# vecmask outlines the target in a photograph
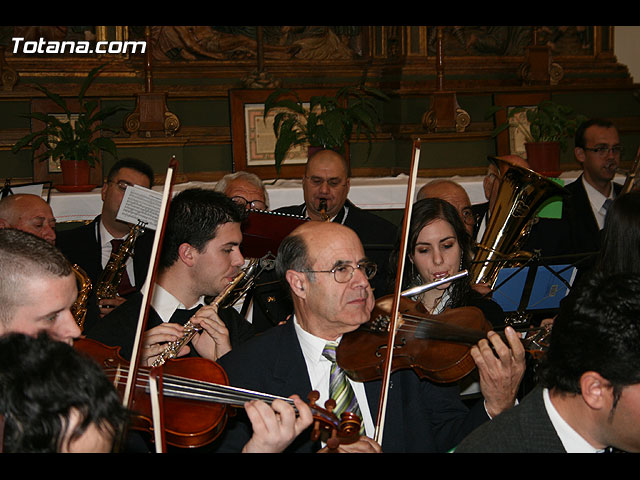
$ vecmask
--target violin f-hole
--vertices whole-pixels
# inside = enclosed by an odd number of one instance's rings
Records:
[[[387,344],[378,346],[375,352],[375,356],[378,357],[384,357],[383,353],[387,348]],[[394,350],[396,349],[400,349],[405,346],[407,342],[406,341],[405,337],[402,337],[399,342],[394,345]]]

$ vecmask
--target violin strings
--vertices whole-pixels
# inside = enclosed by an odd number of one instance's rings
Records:
[[[200,380],[179,377],[169,374],[163,374],[163,393],[169,396],[191,399],[197,399],[228,404],[233,406],[242,407],[246,401],[258,399],[270,403],[277,399],[279,399],[293,405],[293,400],[285,398],[230,386],[217,384]],[[141,369],[142,374],[138,378],[137,387],[148,389],[148,380],[149,376],[148,371]],[[121,376],[116,377],[116,385],[121,385],[125,382],[120,380]],[[127,374],[126,369],[118,369],[121,373]],[[112,372],[117,369],[108,369],[106,373]]]

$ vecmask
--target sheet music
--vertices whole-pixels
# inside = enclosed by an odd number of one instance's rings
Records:
[[[120,208],[118,212],[117,219],[125,222],[135,224],[141,222],[145,223],[147,229],[157,230],[157,222],[162,202],[162,193],[137,185],[127,187]]]

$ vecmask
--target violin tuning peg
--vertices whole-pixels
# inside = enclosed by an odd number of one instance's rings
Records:
[[[319,398],[319,392],[318,392],[314,390],[309,393],[307,398],[308,398],[309,403],[311,406],[315,406],[315,404]]]
[[[336,405],[336,403],[334,399],[330,399],[325,402],[325,407],[329,412],[333,412],[334,409]]]

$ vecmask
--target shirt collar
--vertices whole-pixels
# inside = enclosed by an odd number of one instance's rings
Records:
[[[174,312],[178,309],[190,309],[195,307],[195,306],[204,304],[204,297],[201,297],[196,304],[188,307],[181,303],[177,298],[162,287],[156,283],[152,296],[151,305],[162,320],[165,323],[169,321]]]
[[[590,184],[586,180],[582,175],[582,182],[585,189],[590,202],[595,211],[599,211],[603,206],[604,203],[607,198],[612,199],[614,198],[614,189],[612,184],[610,189],[610,193],[608,197],[605,196],[597,190]]]
[[[601,453],[604,449],[598,449],[592,446],[563,419],[553,405],[550,398],[548,389],[546,387],[543,391],[543,396],[545,407],[556,432],[562,443],[567,453]]]

